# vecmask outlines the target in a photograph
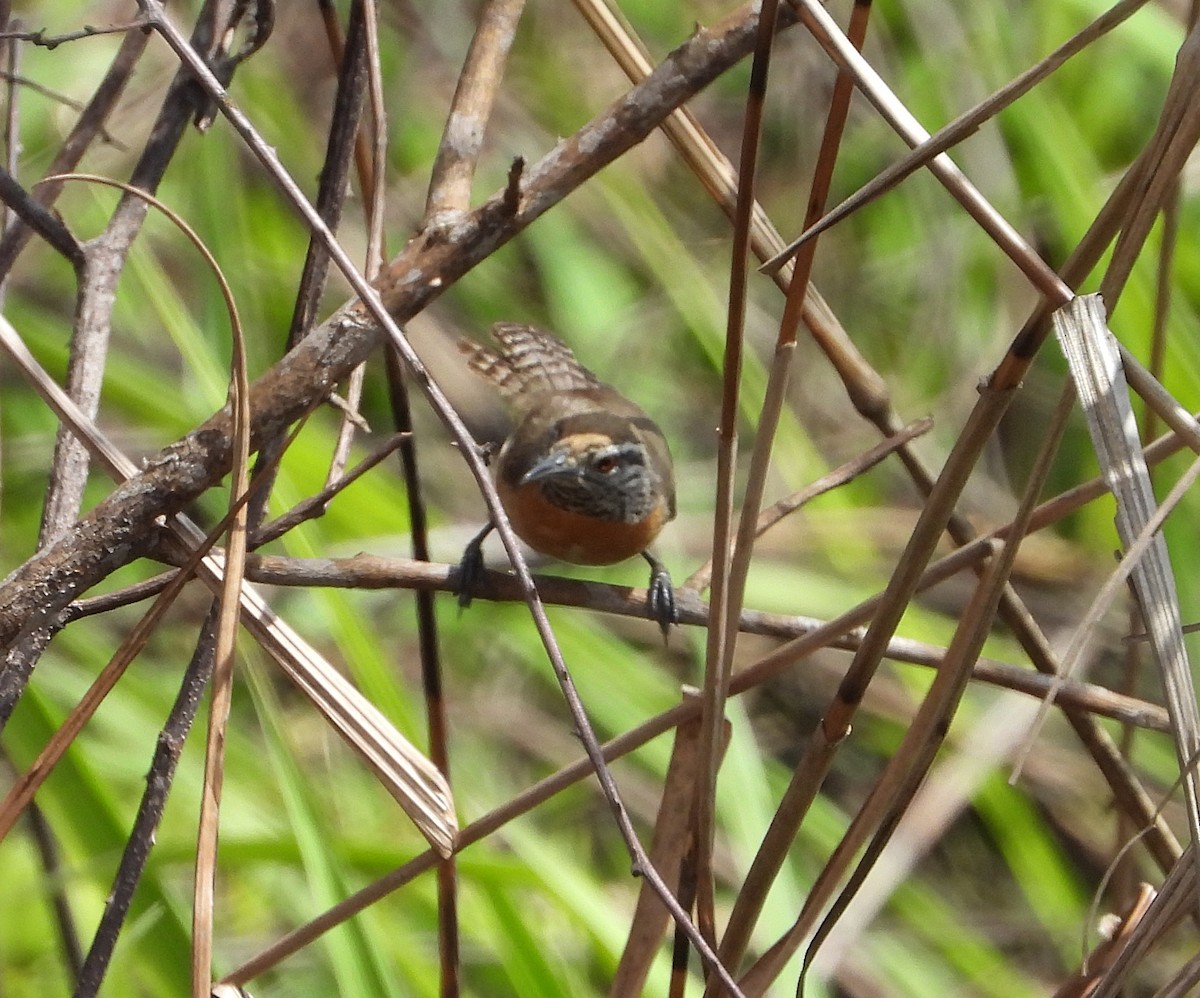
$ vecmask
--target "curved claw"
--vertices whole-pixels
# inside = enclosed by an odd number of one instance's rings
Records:
[[[647,612],[649,617],[658,623],[666,643],[670,627],[678,621],[678,613],[671,576],[666,567],[646,550],[641,553],[651,566],[651,570],[647,594]]]
[[[495,526],[489,522],[467,545],[460,560],[458,571],[457,588],[458,602],[461,609],[469,607],[484,570],[482,551],[482,543]]]

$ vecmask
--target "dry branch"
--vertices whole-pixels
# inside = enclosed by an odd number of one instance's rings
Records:
[[[399,323],[412,317],[453,283],[590,177],[648,135],[676,108],[747,54],[752,45],[757,18],[748,5],[713,28],[702,29],[670,55],[646,81],[523,172],[517,212],[509,212],[502,190],[461,220],[416,235],[383,274],[377,286],[384,305]],[[180,510],[226,475],[232,458],[229,413],[224,408],[187,436],[146,461],[142,472],[118,488],[75,525],[10,575],[0,587],[0,642],[7,646],[21,629],[53,618],[62,607],[120,567],[147,553],[154,542],[154,519]],[[335,385],[377,346],[382,334],[357,301],[346,304],[251,386],[252,449],[279,433],[327,397]]]

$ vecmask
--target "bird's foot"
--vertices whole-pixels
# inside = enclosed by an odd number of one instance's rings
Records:
[[[678,612],[670,573],[664,565],[648,552],[643,551],[643,555],[650,565],[651,571],[647,593],[647,612],[649,617],[658,623],[666,643],[670,627],[678,621]]]
[[[463,609],[469,607],[484,571],[484,564],[482,552],[482,543],[495,526],[489,522],[467,545],[460,560],[456,588],[459,606]]]

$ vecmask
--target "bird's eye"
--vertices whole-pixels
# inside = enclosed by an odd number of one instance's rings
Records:
[[[595,461],[593,466],[595,470],[602,474],[606,475],[615,471],[618,465],[618,461],[616,457],[610,455],[602,457]]]

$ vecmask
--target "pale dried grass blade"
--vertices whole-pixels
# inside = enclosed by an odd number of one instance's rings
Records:
[[[1034,288],[1051,300],[1065,301],[1070,293],[1061,280],[1000,212],[996,210],[944,152],[928,161],[929,170],[1029,280]],[[913,147],[929,140],[931,136],[873,68],[856,50],[827,11],[815,0],[791,0],[804,24],[836,63],[854,76],[859,89],[903,140]]]
[[[1130,548],[1154,516],[1157,504],[1141,447],[1116,339],[1107,327],[1107,315],[1100,295],[1081,296],[1053,314],[1054,329],[1067,359],[1105,480],[1117,500],[1116,526],[1123,545]],[[1166,543],[1159,534],[1149,546],[1146,555],[1130,570],[1133,589],[1144,618],[1154,655],[1161,673],[1181,771],[1192,842],[1200,842],[1200,795],[1191,762],[1200,750],[1200,715],[1185,646],[1177,594]]]
[[[809,282],[805,291],[802,316],[820,349],[827,355],[845,383],[856,408],[878,426],[878,417],[889,408],[887,385],[861,354],[817,289]],[[733,165],[687,107],[681,107],[663,120],[660,126],[716,203],[732,220],[740,181]],[[642,85],[653,69],[647,50],[611,0],[574,0],[578,8],[634,85]],[[755,200],[751,209],[750,244],[759,261],[771,258],[784,247],[784,240],[761,205]],[[795,269],[790,261],[776,268],[771,276],[781,291],[787,293]],[[896,428],[890,426],[883,431],[888,434]]]
[[[395,729],[388,719],[289,626],[272,612],[260,595],[248,585],[243,585],[241,600],[242,622],[340,734],[366,761],[437,852],[446,857],[453,849],[458,828],[452,798],[444,778],[427,758]],[[52,409],[86,443],[94,458],[119,482],[137,473],[136,466],[87,418],[36,361],[13,326],[0,315],[0,348],[16,363]],[[198,574],[218,592],[223,565],[220,555],[212,554],[203,561]],[[171,525],[182,541],[194,547],[204,535],[187,517],[176,516]]]
[[[328,662],[272,611],[257,592],[245,585],[242,597],[242,617],[244,625],[341,735],[358,751],[433,847],[444,859],[454,850],[457,832],[454,804],[444,778],[429,759],[399,733],[388,719]]]
[[[957,117],[937,132],[913,147],[910,153],[895,162],[805,230],[781,251],[763,263],[760,271],[770,274],[793,257],[801,246],[898,185],[932,159],[973,135],[986,123],[1032,89],[1075,55],[1122,23],[1145,4],[1148,0],[1121,0],[1111,8],[1044,58],[1002,87],[985,100]]]
[[[222,273],[216,269],[230,312],[232,348],[229,401],[233,419],[233,456],[229,505],[231,517],[227,537],[227,568],[221,580],[219,600],[203,785],[198,830],[193,891],[192,985],[193,998],[204,998],[211,994],[217,858],[221,804],[225,766],[226,730],[232,702],[233,675],[239,615],[239,596],[243,587],[248,541],[248,510],[244,502],[249,485],[250,426],[249,389],[243,329],[238,309]]]
[[[732,215],[737,196],[739,180],[733,165],[687,107],[680,107],[663,120],[661,127],[713,199],[728,215]],[[613,0],[574,0],[575,5],[630,81],[636,85],[643,83],[655,68],[645,47]],[[761,259],[776,253],[785,243],[760,203],[755,201],[752,206],[751,243],[756,255]],[[786,288],[791,270],[780,282]]]
[[[1027,741],[1015,764],[1009,783],[1015,783],[1041,730],[1050,709],[1064,684],[1070,681],[1076,666],[1110,608],[1136,566],[1159,536],[1162,524],[1200,477],[1200,460],[1194,462],[1172,488],[1170,493],[1148,521],[1123,556],[1116,570],[1108,577],[1081,620],[1060,663],[1060,672],[1053,677]]]

